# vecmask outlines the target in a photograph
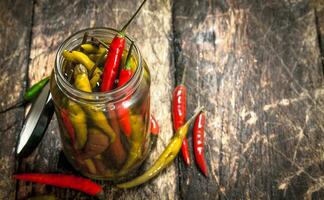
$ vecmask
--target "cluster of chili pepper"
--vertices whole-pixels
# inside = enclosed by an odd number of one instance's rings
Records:
[[[143,141],[141,138],[137,141],[131,136],[139,129],[132,129],[131,125],[135,123],[132,121],[133,115],[127,106],[123,106],[123,102],[129,101],[131,97],[125,98],[125,100],[115,104],[115,111],[108,108],[107,114],[94,106],[90,105],[80,104],[69,99],[65,99],[64,107],[60,110],[60,116],[59,120],[63,125],[68,136],[70,145],[66,142],[64,146],[72,146],[70,151],[75,153],[75,157],[79,166],[84,166],[85,170],[92,174],[96,174],[110,177],[115,176],[120,176],[127,173],[133,166],[136,161],[141,158],[142,154],[139,154],[134,157],[131,152],[134,148],[141,149]],[[104,92],[101,88],[105,80],[103,74],[107,73],[104,66],[107,66],[109,56],[112,51],[110,45],[109,50],[102,46],[104,42],[96,43],[92,41],[88,42],[85,39],[86,43],[79,45],[83,52],[76,50],[68,51],[64,51],[63,55],[65,59],[65,71],[66,77],[73,84],[75,88],[81,91],[90,93],[98,89]],[[131,61],[131,55],[133,44],[131,44],[125,64],[119,72],[118,83],[112,82],[112,89],[123,86],[132,77],[135,63]],[[109,164],[105,164],[103,157],[107,156],[113,162]],[[127,152],[125,142],[131,146],[131,151]],[[113,166],[114,169],[106,167],[108,165]],[[97,56],[93,56],[94,53],[102,55]],[[125,135],[124,142],[121,133]],[[128,160],[135,160],[129,164]],[[74,64],[73,68],[68,65]],[[74,74],[69,76],[69,72]],[[140,126],[144,126],[143,122]]]
[[[180,85],[175,88],[173,95],[173,106],[172,110],[174,127],[176,131],[176,133],[167,146],[163,152],[150,168],[143,174],[128,182],[116,185],[120,188],[129,188],[137,186],[146,182],[156,176],[160,172],[168,166],[175,158],[179,152],[181,147],[184,159],[186,164],[190,164],[190,155],[188,150],[188,146],[186,142],[186,137],[190,123],[196,118],[193,130],[194,146],[194,152],[196,160],[197,165],[201,170],[204,175],[207,176],[207,167],[204,155],[204,135],[205,115],[202,109],[198,110],[187,122],[185,122],[186,114],[186,88],[183,84],[186,70],[184,70],[182,81]],[[158,126],[154,126],[156,122],[152,116],[151,125],[152,126],[151,130],[157,129],[158,131]]]
[[[182,77],[181,83],[174,89],[172,99],[172,108],[173,124],[175,131],[185,123],[187,106],[186,103],[187,90],[184,84],[186,75],[187,66],[185,66]],[[205,159],[204,154],[204,134],[205,116],[202,111],[197,118],[193,131],[193,144],[195,159],[198,166],[201,170],[206,177],[207,175],[207,168]],[[190,154],[189,152],[187,139],[185,138],[182,144],[181,150],[184,162],[188,167],[191,163]]]
[[[63,137],[63,145],[67,152],[71,152],[66,156],[71,156],[70,160],[74,161],[81,171],[86,172],[91,175],[97,175],[109,177],[122,176],[126,174],[135,167],[136,163],[141,162],[144,158],[149,146],[143,147],[146,140],[147,124],[149,117],[144,115],[147,110],[149,98],[140,98],[138,103],[132,107],[136,110],[132,110],[128,106],[123,104],[133,100],[130,95],[112,106],[116,109],[100,109],[93,105],[80,103],[67,98],[64,95],[59,97],[61,102],[58,109],[56,110],[59,123],[61,124]],[[125,62],[121,62],[124,56],[126,39],[124,31],[140,10],[146,1],[144,0],[135,13],[111,42],[103,41],[86,33],[84,36],[81,44],[72,50],[65,50],[62,54],[64,58],[62,70],[65,77],[75,88],[81,91],[90,93],[94,91],[106,92],[116,88],[124,86],[132,77],[136,67],[136,61],[132,56],[133,42],[130,46]],[[25,99],[30,100],[35,97],[49,80],[48,76],[47,78],[39,82],[26,92]],[[159,133],[155,125],[154,134]],[[144,70],[144,76],[148,73]],[[108,110],[106,114],[103,110]]]
[[[145,125],[143,117],[138,114],[134,114],[121,102],[116,104],[116,109],[108,112],[108,117],[101,111],[90,105],[85,105],[63,98],[64,106],[59,113],[59,118],[64,127],[69,139],[70,147],[75,154],[76,159],[81,166],[85,166],[90,174],[103,174],[111,177],[115,176],[120,177],[129,172],[137,161],[141,158],[143,153],[144,129]],[[90,93],[94,91],[106,92],[124,85],[132,78],[133,74],[131,55],[133,43],[130,45],[124,66],[120,67],[125,45],[125,29],[141,8],[146,0],[144,0],[139,8],[128,22],[114,38],[109,45],[97,38],[91,37],[91,42],[86,42],[89,35],[85,34],[82,44],[72,51],[64,51],[63,55],[65,59],[63,68],[66,78],[76,89]],[[205,116],[201,107],[186,123],[186,88],[184,84],[185,70],[181,84],[176,87],[173,93],[172,113],[173,119],[173,125],[176,133],[160,156],[146,172],[138,177],[125,183],[117,184],[118,188],[130,188],[148,181],[168,166],[176,157],[181,149],[185,163],[190,166],[190,156],[186,136],[191,122],[196,119],[193,131],[193,140],[196,162],[203,174],[207,176],[207,169],[204,154],[204,134]],[[79,190],[91,195],[102,195],[102,187],[87,179],[70,175],[58,174],[21,174],[15,175],[16,179],[35,182]],[[159,134],[159,126],[154,117],[150,116],[151,135]],[[106,153],[111,158],[115,158],[115,162],[108,165],[114,165],[115,169],[108,169],[102,161]],[[35,94],[48,80],[48,78],[39,82],[37,86],[31,88],[31,93]],[[129,153],[125,151],[120,133],[123,133],[129,142]],[[26,94],[25,100],[31,99],[32,94]],[[127,97],[126,101],[132,97]]]
[[[164,169],[169,166],[170,163],[175,159],[179,152],[183,142],[186,137],[190,124],[201,111],[201,109],[200,109],[183,125],[177,129],[177,131],[175,135],[168,144],[164,151],[162,153],[159,157],[149,169],[141,175],[132,180],[129,181],[124,183],[118,184],[117,187],[127,189],[125,188],[129,188],[137,186],[144,183],[153,178]]]
[[[126,189],[137,186],[144,183],[153,178],[158,174],[164,169],[175,159],[179,152],[184,139],[188,133],[188,129],[192,121],[198,116],[202,115],[201,109],[196,112],[185,124],[178,128],[176,135],[173,137],[165,149],[159,157],[149,169],[145,173],[134,179],[125,183],[117,184],[117,187]],[[84,192],[88,194],[97,196],[102,195],[102,187],[91,181],[87,179],[82,178],[71,175],[57,174],[19,174],[14,176],[17,180],[29,181],[61,187],[75,189]],[[142,126],[141,118],[138,116],[131,116],[136,119],[132,119],[132,129],[138,131],[131,135],[138,140],[143,136],[140,132],[144,131],[140,129],[144,126]],[[130,156],[130,158],[119,172],[119,174],[124,174],[127,170],[127,168],[136,160],[134,160],[138,155],[141,148],[132,149],[130,153],[134,154],[134,156]],[[136,146],[140,146],[139,142]],[[153,123],[156,123],[155,119]],[[154,127],[158,129],[158,126]]]
[[[135,164],[143,159],[145,149],[142,148],[145,137],[145,123],[142,115],[132,111],[128,105],[131,100],[132,96],[128,96],[112,106],[116,109],[110,109],[108,105],[106,114],[95,106],[90,105],[80,104],[69,99],[65,99],[60,114],[59,120],[65,128],[66,135],[69,140],[63,144],[70,152],[74,152],[73,156],[77,162],[77,165],[81,167],[90,174],[94,174],[111,178],[115,176],[119,177],[124,175],[134,168]],[[84,92],[92,93],[93,91],[108,92],[114,89],[124,86],[132,77],[135,70],[136,64],[132,57],[133,41],[130,46],[125,62],[122,62],[123,56],[126,51],[125,46],[126,40],[124,31],[139,11],[146,1],[144,0],[140,6],[131,18],[109,43],[98,38],[85,34],[81,44],[73,50],[65,50],[63,53],[64,60],[63,69],[66,79],[77,89]],[[103,158],[109,158],[109,163]],[[147,103],[144,100],[143,105]]]

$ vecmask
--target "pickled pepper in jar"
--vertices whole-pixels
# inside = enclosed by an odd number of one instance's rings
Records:
[[[110,43],[116,34],[115,30],[103,28],[97,28],[81,31],[67,39],[60,47],[57,54],[55,68],[51,78],[51,91],[59,124],[64,153],[67,158],[74,168],[90,178],[116,180],[124,178],[138,168],[144,161],[148,154],[150,147],[150,136],[149,132],[150,120],[149,96],[150,82],[150,74],[147,66],[135,44],[133,50],[128,53],[131,42],[125,35],[126,44],[121,57],[120,70],[125,66],[127,54],[130,61],[127,68],[131,70],[132,74],[127,82],[118,88],[119,75],[116,79],[111,90],[106,92],[100,92],[102,81],[102,74]],[[125,129],[121,120],[120,104],[127,110],[130,120],[130,128]],[[88,37],[83,37],[87,31]]]

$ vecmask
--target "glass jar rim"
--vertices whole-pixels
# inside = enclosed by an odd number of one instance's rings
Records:
[[[80,103],[84,102],[91,103],[105,103],[111,101],[115,101],[124,97],[129,93],[133,93],[139,85],[140,81],[143,76],[142,57],[140,52],[137,46],[134,42],[133,51],[135,54],[135,60],[137,60],[137,64],[136,69],[133,75],[129,81],[122,86],[107,92],[93,92],[91,93],[82,91],[77,89],[67,80],[64,77],[62,70],[63,56],[62,55],[63,52],[69,44],[75,40],[78,40],[78,35],[83,37],[84,33],[89,32],[99,31],[107,35],[116,35],[119,31],[115,29],[106,27],[96,27],[94,28],[88,28],[80,30],[76,32],[71,35],[61,43],[56,53],[55,60],[54,73],[54,77],[58,86],[60,90],[75,101]],[[126,41],[126,45],[134,40],[125,34]]]

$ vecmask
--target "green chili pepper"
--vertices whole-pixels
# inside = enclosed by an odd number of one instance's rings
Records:
[[[131,118],[131,127],[132,131],[131,138],[131,146],[130,148],[128,157],[125,163],[118,173],[119,176],[125,175],[134,165],[139,158],[141,157],[142,153],[142,144],[144,137],[144,132],[143,134],[144,129],[144,125],[142,117],[139,115],[132,115]]]
[[[41,80],[35,84],[30,88],[27,90],[24,96],[24,100],[26,101],[30,101],[36,97],[40,93],[43,88],[48,82],[50,77],[49,76]]]
[[[146,182],[157,175],[160,172],[168,166],[175,158],[179,152],[180,151],[183,139],[186,137],[188,130],[190,124],[193,120],[201,111],[201,109],[193,116],[182,126],[177,130],[177,132],[158,159],[155,162],[145,173],[138,177],[128,182],[119,184],[118,183],[117,187],[122,188],[130,188],[142,184]]]

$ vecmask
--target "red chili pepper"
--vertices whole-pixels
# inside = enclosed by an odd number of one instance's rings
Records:
[[[103,190],[101,186],[88,179],[83,178],[72,175],[58,174],[46,174],[34,173],[31,173],[27,174],[20,174],[14,175],[14,178],[19,180],[28,181],[44,184],[55,186],[63,188],[71,188],[85,193],[93,196],[96,195],[102,195]]]
[[[207,176],[207,168],[205,159],[204,154],[204,129],[205,123],[206,121],[204,112],[201,112],[197,117],[195,121],[193,132],[193,140],[194,152],[196,163],[199,167],[204,175]]]
[[[103,92],[109,91],[113,89],[115,80],[117,76],[118,72],[118,69],[122,55],[125,45],[125,39],[124,35],[120,34],[117,34],[112,41],[110,47],[109,45],[109,50],[107,56],[104,67],[104,70],[102,76],[102,82],[100,87],[100,91]]]
[[[125,35],[124,31],[140,10],[146,1],[147,0],[144,0],[140,6],[133,15],[130,19],[124,26],[119,33],[115,36],[110,45],[106,60],[105,62],[104,69],[102,76],[102,82],[100,87],[100,91],[103,92],[109,91],[113,89],[116,78],[118,73],[118,69],[125,45]]]
[[[174,89],[173,96],[173,108],[172,106],[173,112],[173,121],[174,129],[176,130],[180,127],[185,123],[186,115],[186,95],[187,91],[185,86],[181,84]]]
[[[117,87],[121,87],[122,86],[130,80],[133,74],[131,68],[126,66],[126,67],[121,70],[120,73],[118,85]]]
[[[127,106],[128,105],[124,105],[129,99],[129,97],[125,100],[117,104],[116,105],[116,109],[119,123],[122,125],[120,126],[122,130],[127,137],[130,137],[131,133],[131,125],[130,112]],[[126,84],[131,78],[133,74],[130,66],[130,62],[131,52],[133,48],[133,41],[130,46],[126,60],[126,64],[125,65],[121,70],[119,75],[119,79],[118,86],[116,87],[120,87]]]
[[[158,124],[156,120],[153,116],[152,114],[150,118],[151,133],[153,135],[158,135],[160,131],[159,125]]]
[[[183,85],[185,78],[186,68],[185,66],[182,79],[181,84],[176,87],[173,92],[173,96],[172,101],[173,99],[172,106],[173,124],[175,131],[185,123],[186,117],[186,98],[187,90],[184,84]],[[190,156],[188,148],[188,143],[187,138],[184,138],[181,149],[182,155],[185,163],[189,166],[191,163]]]
[[[70,137],[72,145],[73,144],[75,143],[75,131],[71,121],[70,122],[70,118],[68,116],[68,110],[64,109],[60,109],[62,110],[60,111],[63,122]]]

